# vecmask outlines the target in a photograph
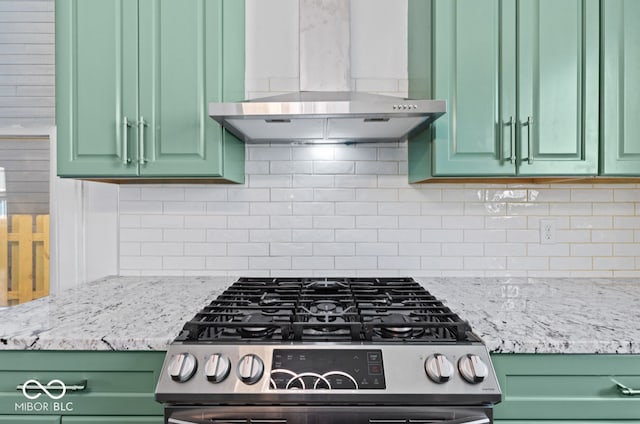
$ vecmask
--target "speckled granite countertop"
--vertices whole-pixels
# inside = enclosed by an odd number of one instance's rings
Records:
[[[524,353],[640,353],[640,280],[493,278],[470,279],[466,278],[416,278],[435,296],[444,300],[452,310],[468,321],[492,352]],[[53,296],[0,311],[0,349],[97,350],[163,350],[176,336],[184,323],[234,281],[234,277],[110,277]]]

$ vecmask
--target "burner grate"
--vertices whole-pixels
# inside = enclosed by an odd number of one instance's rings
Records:
[[[185,325],[177,341],[227,342],[232,341],[254,342],[313,341],[346,341],[392,343],[470,342],[479,340],[471,331],[469,324],[452,311],[411,278],[240,278]]]

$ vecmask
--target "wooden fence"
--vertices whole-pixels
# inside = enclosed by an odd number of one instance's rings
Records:
[[[0,307],[25,302],[49,295],[49,215],[36,215],[36,224],[34,233],[33,219],[32,215],[14,215],[10,217],[11,222],[10,233],[7,218],[0,216]]]

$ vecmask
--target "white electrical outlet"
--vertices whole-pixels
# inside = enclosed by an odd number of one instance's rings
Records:
[[[556,226],[554,220],[546,219],[540,220],[540,244],[552,244],[556,243]]]

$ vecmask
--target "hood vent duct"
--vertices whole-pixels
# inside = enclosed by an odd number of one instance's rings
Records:
[[[299,0],[299,26],[300,92],[285,94],[232,103],[209,103],[209,116],[246,143],[348,143],[403,141],[411,134],[421,132],[446,111],[446,101],[430,100],[412,100],[389,96],[351,91],[350,58],[350,2],[342,0]]]

